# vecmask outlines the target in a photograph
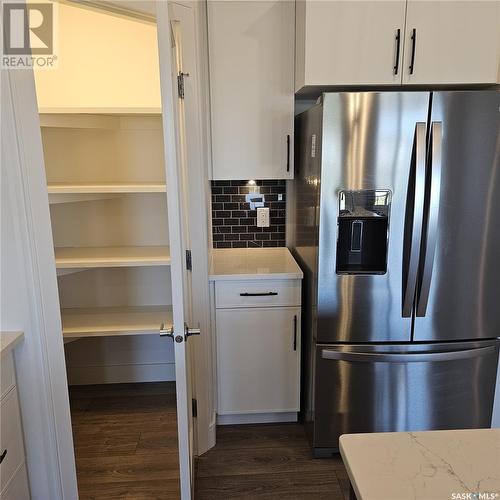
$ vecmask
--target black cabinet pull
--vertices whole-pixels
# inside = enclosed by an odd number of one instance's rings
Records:
[[[395,37],[396,45],[396,49],[395,64],[393,68],[394,72],[394,76],[398,74],[399,65],[400,51],[400,34],[401,30],[397,29]]]
[[[240,293],[240,296],[245,297],[264,296],[277,296],[278,294],[278,292],[267,292],[253,293],[244,292]]]
[[[7,454],[7,449],[5,449],[0,456],[0,465],[3,462]]]
[[[297,315],[294,315],[294,335],[293,346],[293,350],[296,351],[297,349]]]
[[[412,44],[411,61],[409,67],[409,73],[412,74],[414,73],[415,54],[416,48],[416,30],[414,27],[412,30],[412,37],[411,35]]]
[[[290,170],[290,135],[287,135],[287,165],[286,169],[288,173]]]

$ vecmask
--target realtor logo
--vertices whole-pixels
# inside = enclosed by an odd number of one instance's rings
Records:
[[[55,13],[55,6],[51,3],[13,3],[3,2],[3,43],[2,68],[25,68],[29,67],[44,68],[53,68],[57,59],[54,53]]]

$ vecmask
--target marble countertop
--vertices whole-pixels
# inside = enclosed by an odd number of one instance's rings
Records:
[[[340,451],[350,479],[358,500],[396,500],[417,499],[422,500],[465,499],[478,500],[482,498],[490,500],[500,499],[500,429],[475,429],[467,430],[357,434],[348,434],[340,437]],[[472,411],[465,407],[462,411]]]
[[[0,334],[0,354],[2,356],[8,352],[13,349],[23,340],[24,336],[24,332],[5,332],[1,331]]]
[[[302,279],[303,273],[287,248],[259,248],[237,249],[213,249],[212,258],[209,275],[210,281],[223,280],[262,279]]]

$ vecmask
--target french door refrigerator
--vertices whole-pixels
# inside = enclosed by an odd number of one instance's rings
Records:
[[[315,455],[327,455],[338,450],[338,438],[343,433],[490,427],[497,369],[500,326],[500,93],[493,91],[462,91],[456,92],[364,92],[324,94],[315,106],[296,117],[296,175],[290,190],[290,247],[304,271],[303,408]]]

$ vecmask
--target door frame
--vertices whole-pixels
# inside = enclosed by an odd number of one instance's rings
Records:
[[[21,411],[23,418],[28,474],[31,490],[35,498],[68,499],[77,499],[78,495],[70,410],[58,293],[55,261],[40,126],[33,73],[32,69],[19,70],[2,70],[2,140],[7,139],[6,144],[2,144],[2,154],[6,159],[5,172],[10,188],[13,223],[17,228],[17,241],[26,275],[26,282],[20,285],[26,286],[29,295],[28,314],[15,329],[25,332],[24,342],[16,352],[16,359]],[[38,419],[26,418],[27,415],[38,415]]]
[[[60,316],[56,274],[40,126],[33,70],[2,70],[2,118],[9,115],[3,110],[9,105],[11,114],[8,120],[2,120],[2,136],[8,133],[17,140],[6,149],[9,179],[13,191],[11,204],[16,217],[15,224],[19,229],[28,287],[31,292],[30,317],[26,319],[24,328],[26,337],[16,361],[24,367],[18,374],[22,412],[26,415],[39,414],[39,419],[24,419],[28,471],[31,487],[40,497],[58,500],[78,498],[78,494],[63,339],[59,333],[62,329]],[[215,411],[212,357],[213,346],[210,311],[208,271],[211,254],[211,244],[208,215],[210,199],[208,173],[211,161],[208,92],[208,53],[203,41],[206,37],[204,4],[195,1],[183,3],[194,9],[196,26],[196,56],[199,71],[196,79],[199,135],[196,169],[199,175],[190,176],[199,181],[196,192],[200,201],[190,215],[196,239],[192,246],[194,266],[193,275],[194,302],[200,306],[200,317],[195,319],[206,332],[195,345],[195,359],[204,369],[197,372],[196,392],[207,395],[203,404],[199,404],[197,421],[198,455],[215,446]],[[157,7],[167,10],[167,0],[157,0]],[[36,428],[43,423],[43,429]],[[166,32],[170,36],[169,27]]]

